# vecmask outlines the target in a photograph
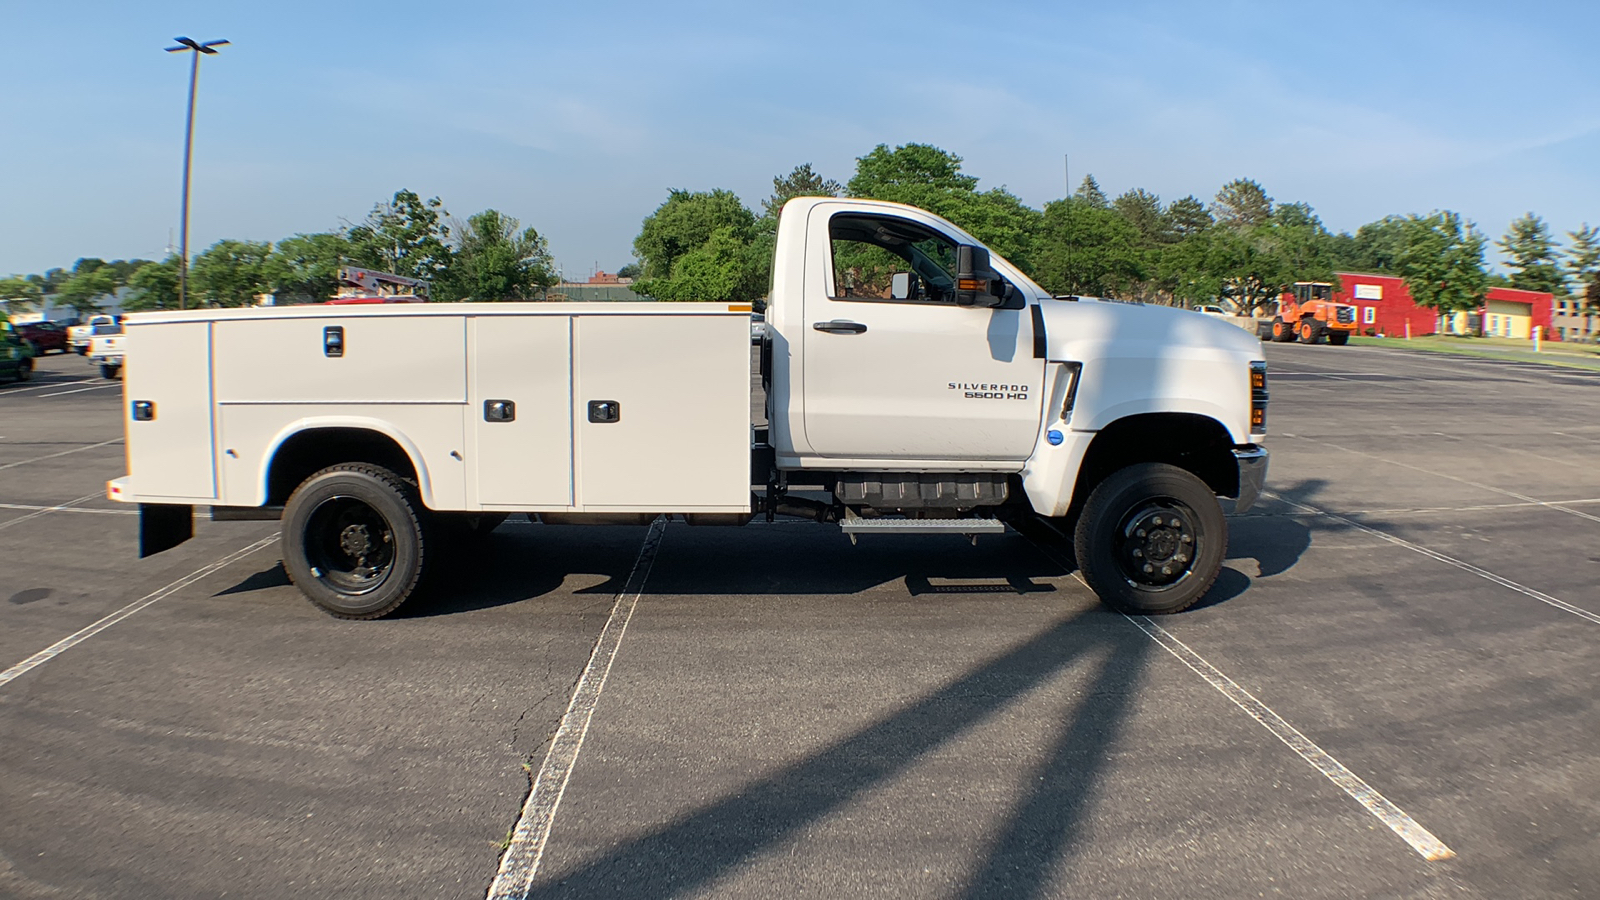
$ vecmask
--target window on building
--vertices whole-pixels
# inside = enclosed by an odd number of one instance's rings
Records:
[[[1376,307],[1364,307],[1363,317],[1363,323],[1368,325],[1375,324],[1376,318]]]

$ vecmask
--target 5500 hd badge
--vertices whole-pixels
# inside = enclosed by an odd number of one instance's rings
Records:
[[[966,399],[1024,400],[1028,399],[1029,386],[1013,384],[965,383],[947,382],[947,389],[962,391]]]

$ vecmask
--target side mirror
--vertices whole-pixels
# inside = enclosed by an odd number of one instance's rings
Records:
[[[955,296],[957,305],[985,308],[992,308],[1004,305],[1014,291],[1013,287],[996,273],[990,266],[989,251],[984,247],[972,245],[958,245],[957,250],[957,288]]]
[[[891,299],[898,300],[908,300],[914,298],[918,292],[919,284],[919,279],[914,273],[906,272],[894,272],[891,278]]]

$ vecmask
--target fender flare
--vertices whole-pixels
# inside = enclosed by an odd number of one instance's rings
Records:
[[[385,420],[363,416],[332,415],[300,418],[289,423],[274,436],[262,458],[255,481],[256,489],[255,505],[264,504],[269,496],[271,469],[284,443],[296,435],[311,431],[336,428],[363,430],[378,433],[392,440],[409,459],[417,476],[419,492],[425,505],[432,507],[434,500],[430,476],[422,454],[413,441]]]

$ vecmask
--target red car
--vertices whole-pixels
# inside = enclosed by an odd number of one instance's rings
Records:
[[[42,321],[15,326],[17,335],[33,346],[35,355],[40,356],[52,350],[66,353],[68,349],[67,327],[55,321]]]

